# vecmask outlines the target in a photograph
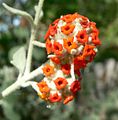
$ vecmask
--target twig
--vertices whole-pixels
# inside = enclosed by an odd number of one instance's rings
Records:
[[[75,80],[74,67],[74,62],[73,57],[71,63],[71,68],[70,73],[73,81],[74,80]]]
[[[5,97],[17,89],[19,89],[22,85],[23,84],[29,80],[30,80],[39,75],[42,74],[42,66],[40,66],[40,67],[30,73],[25,76],[25,75],[18,79],[17,81],[7,88],[1,93],[2,97],[1,98]]]
[[[32,45],[35,45],[39,47],[45,48],[46,47],[45,43],[43,43],[36,41],[31,42],[34,44]]]

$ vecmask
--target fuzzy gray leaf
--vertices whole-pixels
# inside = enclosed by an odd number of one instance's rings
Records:
[[[22,47],[18,49],[13,55],[13,60],[11,62],[19,71],[21,74],[24,70],[26,61],[26,52],[24,47]]]

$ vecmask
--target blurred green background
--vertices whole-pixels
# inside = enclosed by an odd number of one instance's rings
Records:
[[[47,104],[39,99],[35,92],[31,87],[27,88],[22,88],[16,91],[11,95],[5,98],[4,101],[0,101],[0,120],[118,120],[118,0],[45,0],[44,6],[43,8],[44,12],[44,16],[40,24],[40,30],[36,38],[44,42],[43,38],[45,34],[49,24],[54,20],[65,14],[78,12],[78,13],[88,17],[92,21],[96,22],[98,27],[100,31],[100,38],[102,42],[102,45],[99,49],[99,51],[93,63],[88,65],[88,66],[83,72],[82,89],[77,98],[72,102],[65,106],[61,105],[51,106],[51,108],[47,108]],[[27,21],[23,18],[19,16],[13,15],[8,12],[2,7],[2,3],[4,2],[13,7],[29,12],[34,17],[34,6],[39,0],[0,0],[0,91],[1,91],[15,81],[17,73],[16,69],[10,64],[10,61],[14,52],[21,46],[26,46],[26,44],[30,35],[30,27]],[[42,63],[46,61],[46,53],[45,49],[35,47],[33,57],[33,64],[32,62],[33,69],[40,65]],[[38,80],[41,78],[34,78]]]

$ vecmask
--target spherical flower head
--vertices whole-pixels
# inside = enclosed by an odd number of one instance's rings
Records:
[[[38,83],[37,85],[39,90],[39,96],[43,99],[51,103],[59,102],[63,102],[63,104],[67,104],[68,103],[74,99],[76,93],[80,91],[81,87],[80,83],[82,78],[81,73],[81,69],[85,69],[88,63],[93,61],[94,58],[97,52],[97,46],[101,45],[101,42],[98,36],[99,36],[99,31],[97,28],[95,23],[90,21],[87,17],[74,13],[76,14],[70,14],[62,16],[58,19],[54,21],[50,26],[49,24],[49,28],[45,36],[46,44],[46,48],[48,56],[49,59],[47,64],[45,64],[42,68],[43,73],[45,77],[43,81]]]
[[[80,15],[76,13],[74,14],[70,14],[62,16],[58,19],[56,20],[50,25],[45,37],[46,42],[46,46],[47,52],[48,54],[55,55],[55,57],[59,58],[61,63],[61,58],[64,57],[69,57],[73,56],[75,57],[83,54],[83,50],[81,48],[81,44],[84,48],[87,45],[94,45],[95,47],[101,44],[101,43],[98,37],[99,33],[98,29],[96,28],[96,24],[93,22],[89,21],[89,20],[87,17]]]

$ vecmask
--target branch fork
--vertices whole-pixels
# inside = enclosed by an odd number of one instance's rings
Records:
[[[38,4],[35,8],[35,12],[36,11],[34,19],[33,18],[30,14],[24,11],[19,10],[11,7],[4,3],[3,4],[4,8],[8,9],[7,10],[13,14],[19,15],[25,17],[29,22],[31,26],[31,34],[29,42],[29,46],[27,55],[26,60],[25,69],[23,73],[19,73],[19,75],[15,83],[14,83],[10,86],[4,90],[2,92],[0,95],[0,99],[1,99],[5,97],[21,87],[26,87],[30,85],[34,82],[35,83],[34,81],[30,81],[30,80],[39,75],[42,74],[42,66],[39,67],[31,72],[30,73],[32,58],[33,46],[35,45],[41,47],[45,47],[45,43],[37,42],[39,41],[34,41],[36,37],[37,31],[38,33],[38,28],[40,20],[41,19],[43,15],[42,8],[44,1],[45,0],[39,0]]]

